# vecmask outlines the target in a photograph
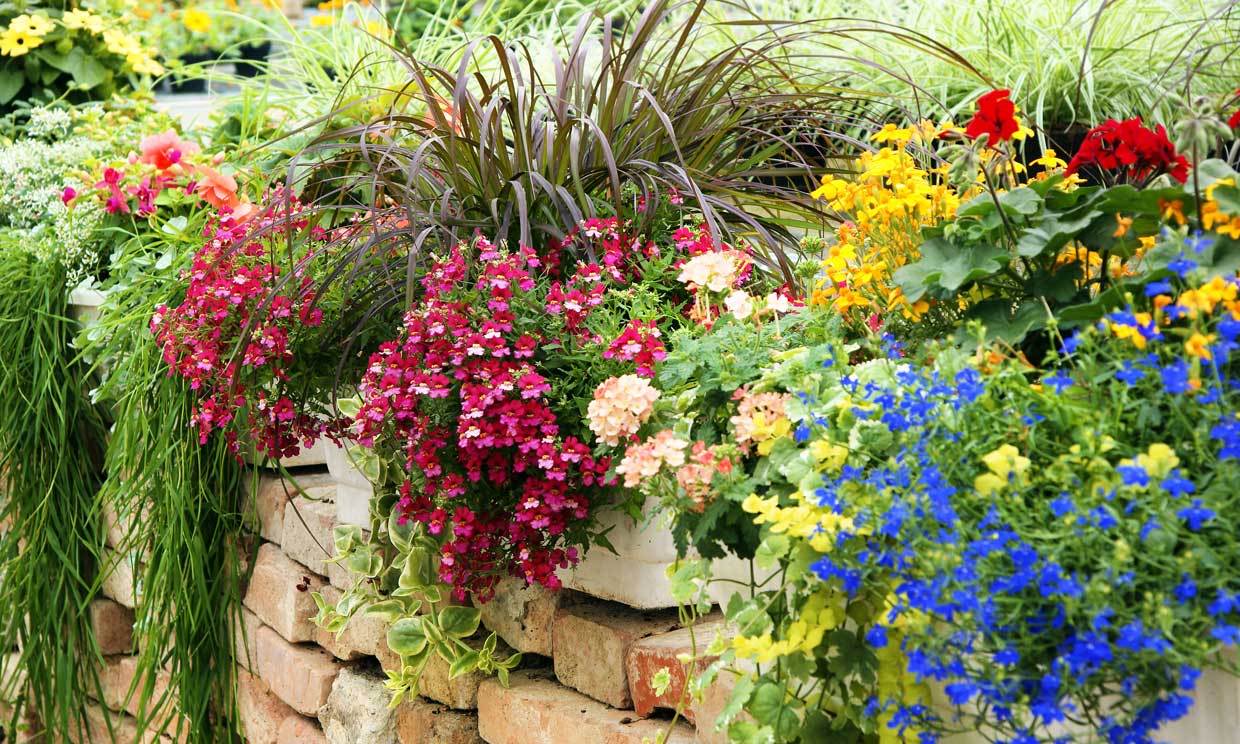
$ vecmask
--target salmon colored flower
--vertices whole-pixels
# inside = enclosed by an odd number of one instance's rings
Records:
[[[141,154],[139,158],[140,162],[153,165],[159,170],[166,170],[179,163],[185,155],[191,155],[197,153],[199,149],[197,145],[191,142],[183,142],[173,129],[149,136],[142,140],[140,146]]]
[[[226,206],[235,209],[240,203],[237,193],[238,186],[236,181],[233,177],[205,167],[197,168],[198,178],[196,191],[198,195],[217,209]]]

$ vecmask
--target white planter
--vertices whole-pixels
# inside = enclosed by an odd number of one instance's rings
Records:
[[[352,462],[346,449],[328,441],[325,445],[326,464],[331,475],[336,484],[336,514],[338,523],[366,527],[370,527],[370,502],[373,496],[373,486]]]
[[[558,571],[559,576],[565,587],[602,599],[614,601],[639,609],[654,609],[675,607],[666,570],[678,557],[670,529],[661,519],[642,525],[635,525],[629,517],[616,511],[609,511],[599,517],[599,528],[611,528],[606,537],[616,549],[615,554],[601,547],[593,546],[574,568]],[[750,577],[750,562],[733,557],[712,561],[713,577],[748,582]],[[713,582],[708,590],[715,603],[725,603],[740,587],[732,582]],[[658,503],[649,499],[644,506],[644,511],[652,511]]]
[[[106,300],[106,295],[94,289],[80,288],[71,291],[68,298],[68,308],[70,316],[81,323],[84,327],[92,324],[98,319],[101,307]]]

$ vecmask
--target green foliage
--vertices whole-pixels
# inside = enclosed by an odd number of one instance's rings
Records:
[[[95,494],[103,476],[104,421],[87,395],[84,368],[69,345],[77,325],[67,314],[64,266],[43,262],[0,239],[0,360],[0,521],[4,522],[0,538],[0,647],[18,654],[5,657],[1,677],[7,681],[0,697],[13,703],[8,730],[15,737],[14,726],[33,710],[56,741],[82,734],[88,697],[100,697],[98,669],[101,659],[90,623],[89,603],[97,594],[104,541],[100,502]]]
[[[1098,320],[1106,311],[1125,303],[1125,293],[1138,292],[1146,282],[1168,277],[1167,265],[1178,257],[1203,205],[1212,201],[1220,206],[1234,197],[1234,188],[1225,184],[1211,190],[1220,179],[1236,179],[1236,172],[1219,160],[1204,161],[1184,186],[1176,184],[1140,189],[1127,185],[1066,189],[1063,176],[1054,176],[1000,193],[983,192],[959,208],[956,218],[925,230],[920,259],[895,271],[894,277],[908,300],[963,301],[970,305],[964,317],[982,321],[991,337],[1015,343],[1057,320],[1064,329]],[[1204,252],[1193,257],[1213,275],[1232,273],[1240,266],[1240,239],[1213,233]],[[1176,213],[1193,224],[1181,226],[1171,217]],[[1142,241],[1157,240],[1154,249],[1147,251]]]

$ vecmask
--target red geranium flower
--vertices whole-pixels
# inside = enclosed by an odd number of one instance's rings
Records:
[[[1019,130],[1020,126],[1016,116],[1015,104],[1010,101],[1010,89],[999,89],[981,96],[978,100],[978,110],[965,129],[966,135],[975,139],[984,134],[989,135],[988,144],[993,144],[1011,139]]]
[[[1080,149],[1069,164],[1066,172],[1070,175],[1088,167],[1096,167],[1104,171],[1118,174],[1128,181],[1144,181],[1166,172],[1182,184],[1187,181],[1188,161],[1184,156],[1177,153],[1162,125],[1156,125],[1153,129],[1143,126],[1140,116],[1120,122],[1110,119],[1090,131]]]
[[[1240,109],[1237,109],[1230,117],[1228,120],[1229,127],[1233,129],[1240,129]],[[1240,98],[1240,90],[1237,90],[1232,96]]]

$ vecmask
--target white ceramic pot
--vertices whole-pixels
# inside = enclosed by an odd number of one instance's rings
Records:
[[[372,484],[354,464],[345,448],[332,442],[326,442],[324,448],[328,470],[336,484],[336,509],[337,523],[370,527],[370,502],[374,493]]]
[[[92,324],[98,319],[101,307],[106,300],[106,295],[97,290],[86,288],[79,288],[71,291],[68,298],[68,307],[70,316],[81,323],[84,327]]]
[[[636,525],[631,518],[616,511],[608,511],[599,517],[599,528],[611,528],[606,537],[616,549],[615,554],[599,546],[593,546],[574,568],[560,571],[559,576],[565,587],[602,599],[614,601],[640,609],[654,609],[675,607],[666,570],[678,557],[670,528],[662,518]],[[749,562],[734,557],[712,561],[713,577],[748,582],[750,575]],[[739,588],[737,584],[729,582],[713,582],[708,590],[715,603],[725,603]],[[650,498],[644,505],[643,511],[648,513],[657,507],[657,501]]]

